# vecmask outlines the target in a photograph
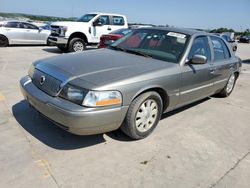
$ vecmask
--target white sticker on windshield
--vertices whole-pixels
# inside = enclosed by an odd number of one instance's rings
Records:
[[[186,38],[186,35],[174,32],[170,32],[166,35],[179,38]]]

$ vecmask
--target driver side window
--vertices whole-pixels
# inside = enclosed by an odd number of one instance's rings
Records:
[[[205,36],[200,36],[202,37],[198,37],[194,39],[193,44],[189,53],[188,57],[189,61],[194,55],[202,55],[206,57],[209,62],[211,59],[211,54],[209,46],[207,37]]]
[[[102,15],[104,16],[100,16],[98,19],[98,22],[102,24],[103,25],[110,25],[110,23],[109,16],[108,16]]]

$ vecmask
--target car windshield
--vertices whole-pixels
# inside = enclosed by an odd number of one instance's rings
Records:
[[[124,37],[118,40],[109,47],[109,49],[122,51],[127,53],[131,53],[160,60],[176,63],[178,63],[183,54],[190,36],[185,34],[165,30],[147,29],[139,29],[133,31]]]
[[[96,16],[98,14],[87,14],[85,15],[84,15],[77,19],[77,22],[88,22]]]

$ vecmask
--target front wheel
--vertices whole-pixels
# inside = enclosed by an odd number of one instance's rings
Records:
[[[235,73],[233,73],[228,80],[227,84],[226,85],[220,92],[220,93],[217,94],[222,97],[226,97],[230,95],[232,92],[234,88],[236,82],[237,76]]]
[[[86,45],[84,40],[80,38],[74,38],[70,40],[69,45],[69,51],[72,52],[80,52],[85,50],[86,49]]]
[[[127,115],[123,124],[121,127],[121,130],[130,137],[134,139],[141,139],[146,137],[150,134],[151,134],[154,129],[157,125],[161,117],[163,103],[162,105],[162,100],[159,94],[155,92],[148,92],[139,96],[131,103],[127,113]]]
[[[4,35],[0,35],[0,47],[7,47],[9,45],[9,41],[8,40]]]

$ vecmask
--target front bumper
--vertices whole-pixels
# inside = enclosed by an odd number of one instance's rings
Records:
[[[61,37],[49,36],[48,38],[49,42],[55,45],[61,46],[65,46],[66,47],[68,43],[68,39],[69,40],[67,37]]]
[[[118,129],[121,125],[127,113],[128,107],[125,106],[106,109],[90,108],[83,107],[58,97],[54,97],[50,96],[39,89],[33,84],[29,76],[24,76],[20,81],[20,87],[23,95],[30,105],[46,117],[54,122],[62,128],[72,133],[79,135],[87,135],[103,133]]]

